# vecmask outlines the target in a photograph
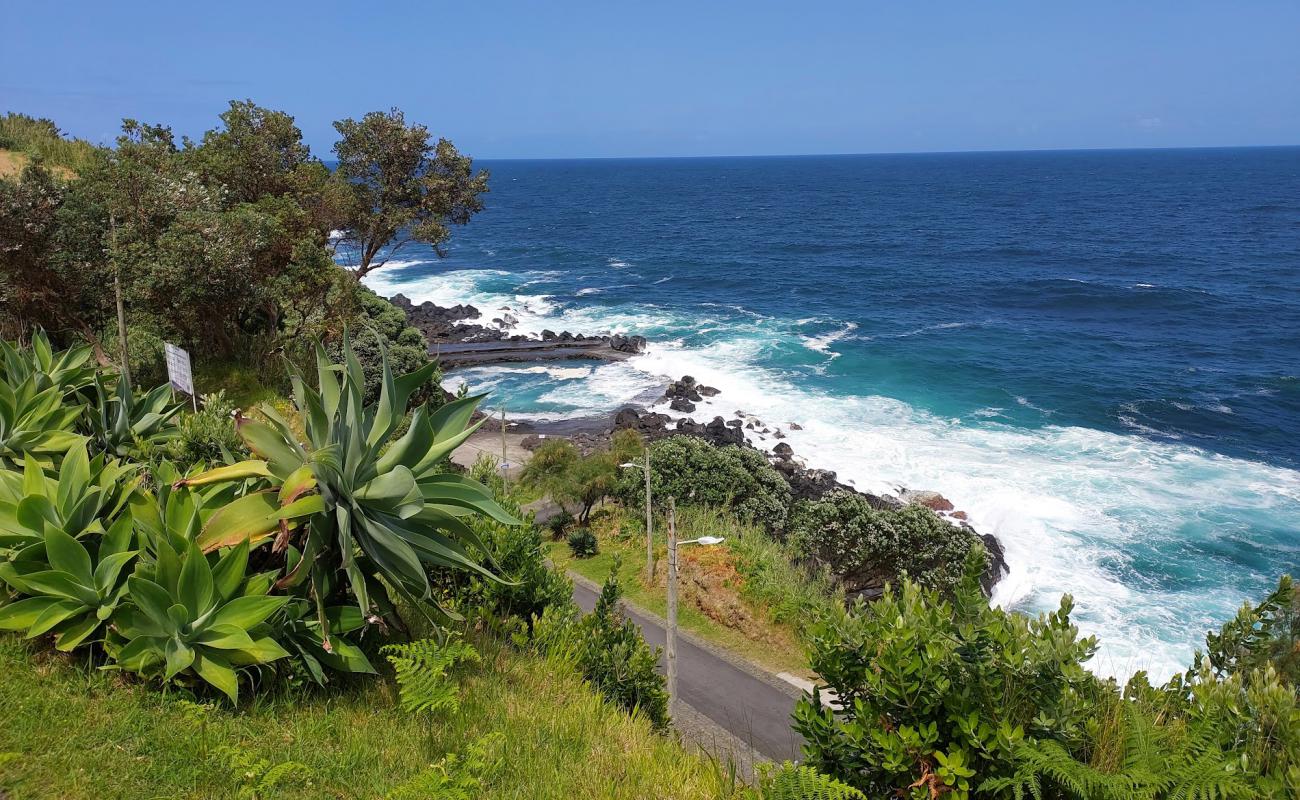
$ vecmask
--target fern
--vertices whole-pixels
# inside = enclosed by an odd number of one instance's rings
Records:
[[[254,753],[232,747],[222,747],[217,752],[230,771],[234,773],[239,782],[238,800],[264,800],[280,796],[278,789],[307,782],[311,771],[302,763],[290,761],[273,764]]]
[[[979,791],[1018,800],[1041,800],[1061,794],[1079,800],[1246,800],[1258,796],[1245,776],[1236,770],[1221,748],[1221,726],[1212,720],[1204,721],[1176,736],[1156,726],[1155,722],[1128,704],[1120,709],[1122,728],[1122,768],[1110,772],[1079,760],[1057,741],[1026,741],[1015,750],[1017,769],[1013,776],[984,780]],[[1044,792],[1044,786],[1060,792]]]
[[[474,800],[485,796],[484,791],[502,763],[501,746],[505,739],[503,734],[494,732],[469,745],[464,755],[448,754],[441,761],[385,795],[385,800]]]
[[[401,708],[408,713],[428,711],[455,713],[460,707],[457,689],[448,674],[455,665],[465,662],[478,663],[480,659],[478,652],[468,643],[453,638],[442,644],[426,639],[412,642],[385,646],[382,650],[395,670]]]
[[[772,774],[766,776],[763,782],[763,800],[866,800],[865,795],[853,788],[806,766],[796,766],[790,762],[786,762]]]

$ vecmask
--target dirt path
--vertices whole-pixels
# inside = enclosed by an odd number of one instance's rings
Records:
[[[479,430],[452,453],[452,462],[467,468],[472,466],[481,454],[486,454],[500,461],[502,457],[502,437],[499,431]],[[523,466],[531,456],[531,452],[521,446],[522,441],[528,434],[507,432],[505,436],[506,460],[509,464],[508,477],[517,478]]]

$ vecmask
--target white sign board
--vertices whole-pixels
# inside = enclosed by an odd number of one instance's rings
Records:
[[[165,357],[170,385],[176,390],[194,396],[194,390],[190,359],[189,354],[184,350],[169,343],[164,343]]]

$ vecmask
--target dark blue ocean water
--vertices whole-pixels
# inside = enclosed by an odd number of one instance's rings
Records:
[[[376,289],[441,302],[474,302],[487,312],[509,307],[525,329],[628,330],[647,334],[657,346],[632,364],[477,370],[463,376],[494,391],[515,411],[544,418],[612,409],[669,376],[690,372],[724,389],[710,414],[747,410],[777,424],[800,423],[789,439],[799,454],[868,488],[911,486],[941,490],[1007,543],[1015,568],[998,599],[1029,610],[1051,605],[1063,590],[1075,593],[1084,627],[1106,639],[1101,671],[1173,670],[1209,626],[1282,573],[1300,567],[1300,218],[1300,148],[513,162],[493,162],[488,209],[456,236],[448,259],[411,247],[369,281]]]

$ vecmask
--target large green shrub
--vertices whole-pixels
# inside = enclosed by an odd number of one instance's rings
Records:
[[[532,646],[553,658],[574,664],[584,677],[609,701],[629,711],[635,711],[645,716],[658,731],[665,731],[669,723],[669,708],[664,676],[657,671],[658,651],[647,646],[635,623],[620,613],[619,604],[622,593],[616,566],[603,586],[593,612],[584,616],[573,601],[548,607],[536,621],[529,640]]]
[[[849,593],[875,594],[905,573],[921,586],[950,591],[960,579],[969,555],[976,551],[985,559],[982,541],[972,530],[952,525],[927,508],[915,504],[894,510],[877,510],[861,495],[845,490],[837,490],[820,500],[795,503],[788,524],[790,546],[797,555],[829,569]]]
[[[154,330],[143,324],[127,324],[127,359],[132,381],[136,386],[148,386],[166,382],[168,378],[163,338]],[[101,331],[100,337],[114,362],[120,361],[117,326],[113,324]]]
[[[934,797],[1099,800],[1221,800],[1300,797],[1300,711],[1295,686],[1285,677],[1294,649],[1291,623],[1295,599],[1289,578],[1262,605],[1245,607],[1239,617],[1208,637],[1208,650],[1188,672],[1156,688],[1139,672],[1121,692],[1114,682],[1100,680],[1083,669],[1097,648],[1092,638],[1080,639],[1069,619],[1070,597],[1064,597],[1059,611],[1034,618],[990,607],[979,586],[983,562],[972,552],[960,582],[946,595],[908,580],[872,604],[859,603],[816,624],[810,635],[810,667],[823,678],[822,689],[798,703],[794,726],[805,738],[809,765],[871,796],[930,800]]]
[[[1071,602],[1067,595],[1058,611],[1032,619],[988,606],[979,582],[984,565],[979,553],[972,552],[951,601],[909,579],[874,603],[858,603],[815,624],[809,638],[810,667],[833,693],[838,712],[820,704],[820,695],[800,701],[795,713],[795,728],[807,741],[808,764],[874,797],[930,798],[932,791],[961,799],[978,780],[1015,773],[1017,747],[1029,736],[1072,744],[1083,742],[1099,689],[1097,680],[1081,666],[1097,649],[1093,638],[1080,639],[1069,617]]]
[[[776,532],[784,530],[791,493],[788,484],[757,450],[732,446],[719,447],[694,436],[672,436],[649,445],[652,494],[658,502],[673,497],[678,505],[697,504],[728,507],[741,519],[754,522]],[[617,495],[631,507],[644,502],[644,480],[642,472],[624,469],[618,479]]]
[[[572,605],[573,582],[547,562],[541,531],[530,515],[519,525],[506,525],[490,517],[474,517],[468,522],[478,535],[502,580],[493,580],[474,573],[461,572],[448,575],[454,584],[449,589],[462,613],[484,611],[496,621],[519,620],[530,632],[534,623],[548,608]],[[471,468],[469,476],[490,488],[496,501],[513,516],[524,517],[518,506],[508,493],[497,468],[498,460],[484,453]]]

